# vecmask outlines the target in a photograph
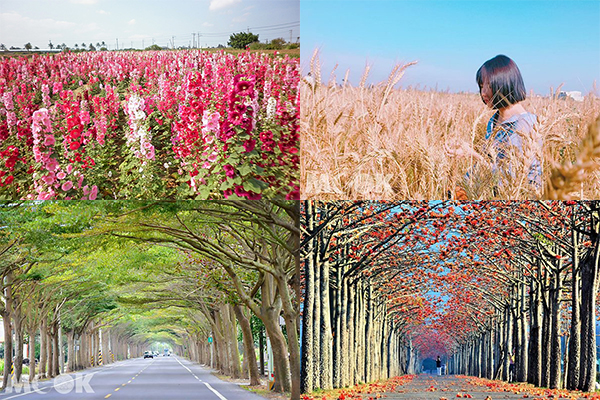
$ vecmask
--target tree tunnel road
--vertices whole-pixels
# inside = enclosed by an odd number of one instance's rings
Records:
[[[55,379],[39,383],[37,391],[14,388],[0,394],[0,400],[17,399],[21,400],[44,399],[100,399],[120,400],[125,399],[162,400],[166,399],[179,400],[257,400],[265,398],[242,389],[236,384],[223,381],[212,375],[208,369],[184,359],[174,356],[149,359],[137,358],[69,375],[64,375]]]

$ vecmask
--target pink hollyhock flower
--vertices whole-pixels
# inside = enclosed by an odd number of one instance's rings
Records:
[[[10,91],[8,91],[3,94],[2,99],[4,103],[7,110],[11,110],[14,108],[13,99],[13,93]]]
[[[47,162],[46,165],[46,169],[49,171],[55,171],[58,166],[58,162],[54,158],[50,158]]]
[[[40,192],[38,196],[38,200],[48,200],[52,198],[52,193],[50,192]]]
[[[72,150],[77,150],[80,146],[81,145],[80,142],[74,141],[72,143],[71,141],[69,148]]]
[[[232,178],[234,177],[235,173],[234,167],[228,164],[226,165],[224,165],[223,168],[227,177]]]
[[[90,120],[90,116],[88,111],[82,111],[80,114],[80,119],[82,124],[85,125],[89,124]]]
[[[151,147],[147,153],[146,156],[147,159],[153,160],[155,156],[155,151],[154,147]]]
[[[9,111],[7,113],[7,123],[9,127],[12,126],[16,125],[17,120],[15,112]]]
[[[207,144],[211,144],[213,143],[215,138],[214,137],[213,135],[207,135],[204,139],[205,143]]]
[[[62,171],[57,174],[57,178],[60,180],[64,179],[66,176],[65,172]]]
[[[92,200],[96,200],[98,192],[98,187],[95,185],[93,186],[92,187],[89,195],[89,199]]]
[[[202,168],[207,169],[208,169],[212,166],[211,165],[208,161],[205,161],[202,166]]]
[[[70,191],[68,190],[72,189],[73,185],[72,181],[67,181],[62,184],[61,189],[66,192],[66,191]]]
[[[53,87],[53,94],[55,94],[62,90],[62,83],[58,82],[54,82]]]
[[[264,142],[269,141],[273,138],[273,133],[270,131],[264,131],[259,134],[260,140]]]
[[[261,149],[264,151],[269,151],[267,152],[273,151],[273,150],[275,146],[275,142],[273,141],[267,141],[262,144]]]
[[[230,120],[233,124],[238,125],[242,122],[242,114],[236,111],[235,111],[230,114]]]
[[[246,152],[250,152],[255,148],[256,142],[254,139],[251,139],[244,142],[243,147],[244,147]]]
[[[243,186],[239,185],[235,185],[234,187],[234,191],[236,195],[240,197],[244,197],[246,194],[245,189],[244,191]]]
[[[218,156],[219,155],[215,152],[213,152],[208,158],[209,161],[212,162],[216,161],[216,160]]]
[[[73,165],[71,164],[70,163],[67,167],[67,174],[71,174],[73,170]]]
[[[263,197],[261,195],[253,192],[248,192],[246,196],[247,199],[250,200],[259,200]]]
[[[293,191],[287,194],[286,196],[286,200],[299,200],[300,198],[300,194],[298,190],[293,190]]]
[[[54,146],[55,142],[55,140],[54,136],[50,135],[46,135],[45,138],[44,145],[47,146]]]

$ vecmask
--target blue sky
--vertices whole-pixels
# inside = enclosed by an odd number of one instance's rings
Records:
[[[350,83],[357,84],[367,62],[371,65],[370,83],[385,80],[395,63],[417,60],[418,64],[408,69],[400,84],[431,88],[437,86],[439,90],[476,92],[475,73],[485,61],[499,54],[504,54],[512,58],[520,68],[527,88],[541,94],[548,94],[549,88],[564,83],[563,90],[578,90],[586,93],[592,90],[594,79],[600,87],[600,0],[547,1],[543,0],[526,1],[386,0],[359,1],[355,0],[302,0],[300,11],[302,35],[301,61],[304,73],[308,72],[310,59],[315,49],[320,49],[323,79],[327,81],[334,66],[339,63],[336,73],[338,84],[343,78],[346,70],[350,68]]]
[[[207,46],[226,45],[231,33],[245,31],[249,28],[251,32],[258,34],[261,41],[282,37],[289,41],[291,32],[292,40],[296,41],[300,33],[299,0],[0,0],[0,42],[8,46],[22,47],[28,42],[41,48],[47,48],[50,39],[55,44],[64,43],[71,47],[75,44],[105,42],[114,50],[118,38],[120,48],[150,46],[153,42],[166,47],[174,35],[175,46],[188,46],[194,38],[192,33],[200,32],[200,45]]]

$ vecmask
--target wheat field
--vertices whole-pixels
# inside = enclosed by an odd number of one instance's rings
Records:
[[[367,66],[359,86],[322,82],[320,65],[316,53],[311,62],[311,76],[301,81],[301,197],[307,199],[449,199],[587,199],[600,198],[600,99],[589,93],[582,102],[558,98],[559,86],[546,98],[530,93],[523,103],[525,109],[537,115],[539,123],[536,134],[544,142],[541,148],[532,144],[536,137],[524,142],[523,151],[510,155],[510,173],[498,172],[485,135],[487,122],[494,112],[484,105],[478,94],[434,92],[395,88],[407,68],[419,68],[412,63],[395,67],[387,80],[376,85],[365,85],[369,71]],[[535,187],[527,182],[527,171],[533,157],[542,161],[543,187]]]

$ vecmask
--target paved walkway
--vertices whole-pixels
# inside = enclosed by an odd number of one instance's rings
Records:
[[[428,374],[420,374],[411,381],[404,385],[397,387],[394,393],[384,393],[385,398],[391,400],[414,400],[419,399],[446,400],[453,400],[459,398],[470,398],[478,400],[494,400],[507,399],[512,400],[537,397],[538,396],[528,395],[526,391],[519,393],[515,393],[511,390],[493,391],[489,387],[475,385],[468,383],[464,377],[458,377],[451,375],[440,376]]]

